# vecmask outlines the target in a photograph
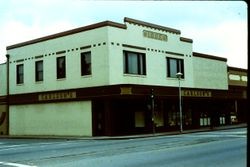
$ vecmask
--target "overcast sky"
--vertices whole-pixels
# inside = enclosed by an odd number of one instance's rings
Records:
[[[248,51],[247,44],[248,38],[247,23],[247,4],[243,1],[152,1],[95,1],[73,0],[0,0],[0,63],[5,62],[6,46],[7,46],[60,32],[107,20],[123,23],[124,16],[160,25],[177,29],[181,31],[181,36],[193,39],[193,51],[228,58],[228,66],[247,68]]]

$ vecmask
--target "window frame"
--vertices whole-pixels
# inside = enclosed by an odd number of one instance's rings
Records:
[[[88,52],[82,52],[80,57],[81,67],[81,76],[93,75],[92,74],[92,60],[91,51],[86,51]],[[85,56],[89,56],[90,62],[88,63],[87,61],[85,64],[83,63],[86,58]]]
[[[171,57],[166,57],[166,62],[167,66],[166,71],[167,69],[167,78],[177,78],[176,74],[172,75],[174,74],[171,74],[171,65],[170,61],[173,60],[176,62],[176,70],[175,68],[176,72],[176,73],[181,72],[183,75],[181,77],[183,80],[185,77],[184,63],[184,59],[175,58]]]
[[[59,56],[61,57],[57,57],[56,60],[56,67],[57,79],[65,79],[66,77],[66,56]],[[61,58],[63,62],[62,67],[59,66],[61,66],[60,64]]]
[[[17,64],[16,67],[16,84],[23,84],[24,82],[24,64]]]
[[[144,53],[131,51],[123,50],[123,70],[124,74],[141,75],[146,75],[146,54]],[[128,57],[130,57],[129,54],[133,54],[136,55],[136,72],[133,72],[131,68],[130,70],[130,66],[129,64],[130,60],[133,60]]]
[[[44,70],[44,65],[43,60],[38,60],[40,61],[36,61],[35,64],[35,81],[38,82],[42,82],[44,79],[44,74],[43,76]],[[39,69],[38,65],[39,67],[39,63],[42,63],[40,64],[42,67],[42,69]]]

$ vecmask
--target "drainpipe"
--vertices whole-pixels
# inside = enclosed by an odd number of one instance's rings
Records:
[[[6,83],[7,89],[7,112],[6,110],[7,116],[7,135],[9,135],[9,61],[10,55],[8,54],[6,54],[7,61],[6,68],[7,66],[6,74],[7,78],[5,79],[7,79]]]

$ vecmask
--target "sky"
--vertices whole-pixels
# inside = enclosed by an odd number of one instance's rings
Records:
[[[180,30],[182,37],[193,39],[193,51],[212,55],[227,58],[227,65],[240,68],[247,68],[248,52],[248,33],[247,28],[248,24],[247,17],[247,4],[243,1],[111,1],[61,0],[0,0],[0,63],[6,62],[6,47],[15,44],[38,38],[60,32],[92,24],[108,20],[120,23],[123,23],[124,17],[127,17]]]

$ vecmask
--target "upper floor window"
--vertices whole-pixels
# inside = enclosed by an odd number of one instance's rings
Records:
[[[43,81],[43,61],[42,60],[40,61],[36,61],[35,64],[35,80],[38,81]]]
[[[61,56],[63,57],[57,57],[57,79],[66,78],[66,65],[65,56]]]
[[[81,54],[81,74],[82,76],[87,75],[91,75],[92,72],[91,67],[91,52],[84,52],[82,53]]]
[[[24,65],[22,64],[18,64],[16,67],[16,83],[19,84],[23,84],[24,82]]]
[[[176,78],[177,76],[175,75],[179,72],[181,72],[183,75],[182,74],[181,78],[184,78],[184,63],[183,59],[181,59],[171,58],[167,57],[167,77]]]
[[[141,53],[126,51],[123,52],[124,58],[124,73],[127,74],[131,74],[146,75],[146,58],[145,53]]]

